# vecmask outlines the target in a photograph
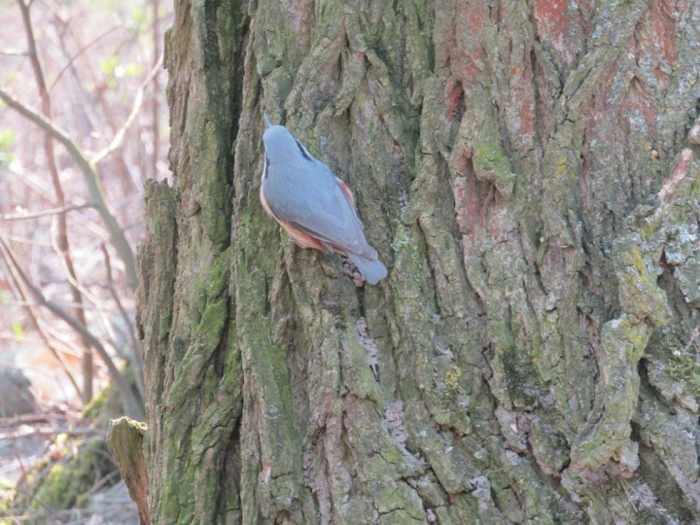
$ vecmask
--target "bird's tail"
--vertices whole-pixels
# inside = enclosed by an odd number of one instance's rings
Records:
[[[362,274],[367,282],[372,285],[376,285],[379,281],[387,276],[387,269],[379,259],[371,259],[365,258],[353,253],[348,253],[348,256]]]

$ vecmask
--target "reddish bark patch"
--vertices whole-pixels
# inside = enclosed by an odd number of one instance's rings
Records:
[[[454,45],[450,57],[450,69],[461,81],[463,85],[470,85],[478,81],[482,74],[484,57],[483,42],[483,31],[489,21],[486,6],[466,3],[458,5],[457,14],[457,24],[461,30],[453,35]]]
[[[515,67],[511,68],[510,80],[510,96],[509,106],[516,109],[514,113],[518,115],[517,130],[514,146],[523,154],[534,146],[535,104],[533,87],[533,74],[528,61],[523,59],[520,67]]]
[[[520,108],[520,112],[521,128],[523,135],[529,136],[533,133],[534,129],[534,105],[531,100],[527,99],[529,100],[524,100]]]
[[[551,46],[569,67],[573,62],[573,53],[567,46],[567,35],[569,31],[570,25],[566,0],[536,0],[534,6],[534,16],[536,23],[536,30],[537,34],[541,40]]]
[[[670,2],[665,2],[657,1],[652,6],[649,16],[650,29],[649,34],[653,40],[650,44],[654,46],[670,64],[673,64],[677,58],[677,51],[675,43],[676,34],[675,27],[675,23],[668,10],[676,8],[671,7]]]
[[[480,222],[481,208],[479,200],[479,191],[474,177],[459,176],[455,179],[454,190],[457,217],[460,233],[468,233],[474,231]]]
[[[538,23],[538,34],[549,37],[553,40],[558,39],[562,40],[568,29],[568,20],[566,16],[566,5],[565,0],[536,0],[534,7],[534,12],[535,18]],[[540,32],[541,28],[545,32]]]
[[[663,202],[666,201],[669,191],[688,174],[690,162],[693,157],[692,149],[686,148],[681,153],[679,162],[674,168],[670,177],[664,181],[658,195],[659,199]]]
[[[694,144],[700,144],[700,119],[697,119],[690,132],[689,133],[689,141]]]

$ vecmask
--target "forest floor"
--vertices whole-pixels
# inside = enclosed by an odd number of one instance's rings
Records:
[[[87,490],[83,490],[80,504],[67,509],[54,508],[35,494],[23,494],[26,480],[35,477],[49,479],[48,475],[57,464],[68,465],[79,454],[79,450],[89,441],[105,441],[106,431],[91,426],[82,419],[80,412],[71,411],[63,407],[44,407],[42,412],[0,419],[0,523],[26,523],[34,523],[82,525],[106,525],[110,524],[131,525],[138,524],[136,508],[129,495],[126,487],[122,481],[114,482],[120,474],[116,470],[105,476],[95,476]],[[28,509],[11,503],[6,511],[3,502],[16,501],[23,496],[34,502]],[[59,485],[58,490],[67,491],[68,487]]]

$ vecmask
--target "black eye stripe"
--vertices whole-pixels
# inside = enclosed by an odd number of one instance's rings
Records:
[[[300,151],[302,155],[305,159],[310,161],[312,159],[309,154],[308,154],[304,148],[299,142],[299,141],[295,139],[295,140]]]

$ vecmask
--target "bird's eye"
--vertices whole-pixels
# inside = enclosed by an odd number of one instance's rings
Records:
[[[298,140],[295,139],[297,145],[303,157],[307,160],[311,161],[312,159],[304,147],[300,144]]]

